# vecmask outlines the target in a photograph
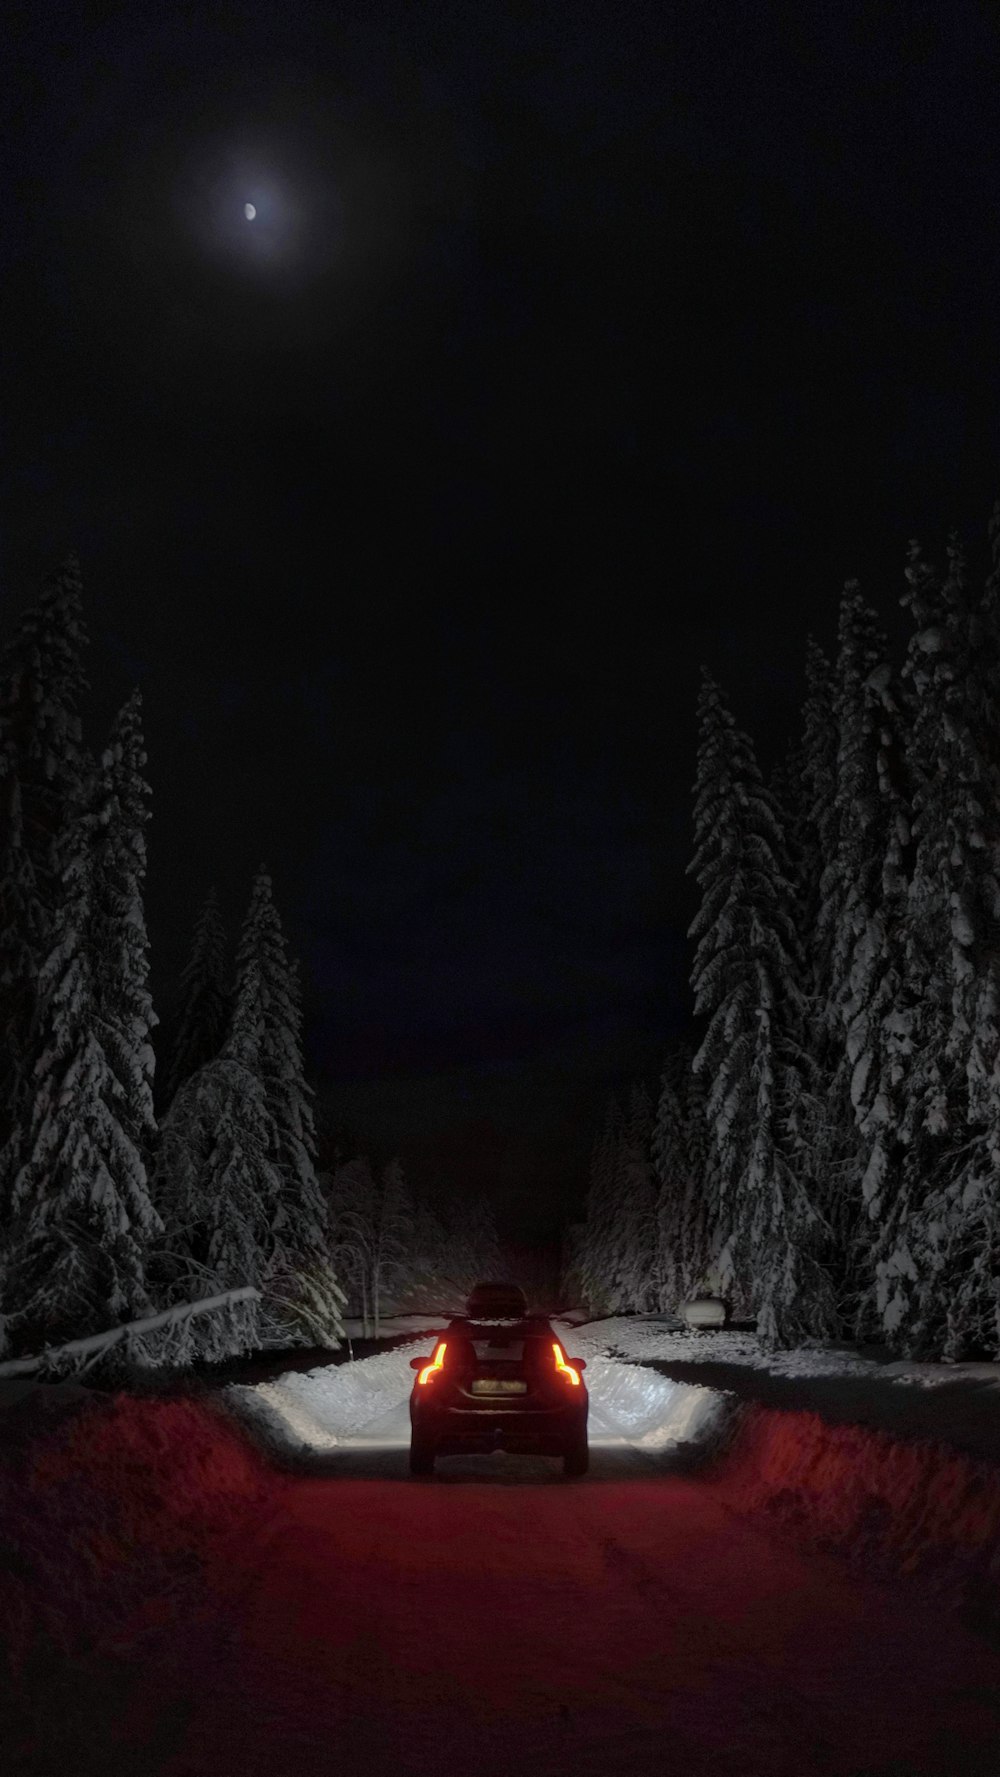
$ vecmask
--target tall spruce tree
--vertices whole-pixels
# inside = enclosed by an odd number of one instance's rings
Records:
[[[613,1309],[644,1312],[655,1307],[656,1207],[657,1194],[650,1154],[653,1116],[648,1090],[641,1084],[631,1088],[615,1165],[615,1211],[611,1243],[611,1262],[608,1286]]]
[[[245,1344],[300,1342],[337,1346],[341,1340],[343,1295],[330,1258],[327,1207],[315,1172],[313,1123],[302,1057],[298,979],[288,956],[267,873],[262,869],[255,879],[239,945],[232,1019],[223,1050],[181,1085],[162,1123],[159,1176],[160,1195],[171,1226],[170,1293],[177,1300],[188,1291],[204,1295],[250,1283],[261,1290],[265,1301],[241,1308],[232,1333]]]
[[[965,560],[953,536],[943,578],[911,544],[904,600],[915,624],[903,670],[914,710],[909,761],[913,787],[913,848],[904,924],[904,990],[893,1015],[899,1048],[906,1063],[901,1079],[903,1157],[897,1188],[880,1206],[875,1243],[875,1305],[887,1335],[906,1352],[932,1353],[955,1335],[946,1332],[946,1255],[963,1247],[964,1198],[970,1185],[970,1140],[993,1119],[972,1083],[983,1077],[980,1059],[993,1045],[997,930],[1000,926],[997,783],[987,719],[992,699],[977,638],[978,614],[970,595]]]
[[[822,1013],[825,1050],[821,1079],[831,1137],[822,1160],[828,1183],[826,1209],[833,1229],[838,1293],[846,1317],[855,1314],[867,1241],[862,1205],[876,1194],[894,1148],[893,1061],[884,1043],[886,1010],[896,1002],[899,962],[893,913],[901,885],[902,850],[908,835],[902,791],[903,738],[899,703],[888,662],[887,643],[875,613],[865,601],[856,582],[845,584],[839,612],[834,704],[837,733],[835,793],[820,912],[827,962],[826,998]]]
[[[612,1256],[618,1210],[617,1185],[617,1163],[622,1134],[622,1112],[613,1096],[608,1103],[603,1126],[592,1151],[584,1220],[576,1256],[576,1270],[585,1299],[593,1310],[610,1306]]]
[[[265,1295],[270,1289],[275,1253],[274,1227],[282,1184],[271,1156],[274,1134],[262,1083],[253,1070],[224,1051],[183,1083],[162,1120],[156,1172],[156,1200],[167,1229],[160,1269],[162,1294],[168,1306],[251,1285]],[[245,1301],[221,1324],[215,1315],[192,1320],[192,1354],[213,1359],[255,1348],[269,1339],[274,1316],[257,1301]]]
[[[836,772],[837,732],[834,709],[835,684],[832,663],[811,635],[806,642],[806,691],[800,735],[791,753],[785,773],[784,793],[779,799],[787,812],[784,837],[788,876],[794,887],[801,912],[802,928],[810,940],[806,954],[806,975],[802,985],[815,1003],[825,1003],[828,974],[829,937],[821,920],[823,878],[832,846]]]
[[[700,698],[698,766],[695,797],[695,854],[690,868],[702,890],[702,904],[690,930],[697,943],[693,977],[696,1012],[709,1020],[694,1066],[707,1080],[706,1112],[717,1156],[721,1212],[729,1231],[719,1259],[722,1282],[738,1298],[749,1298],[757,1314],[759,1331],[766,1342],[789,1343],[802,1336],[828,1336],[836,1330],[837,1318],[826,1260],[829,1233],[816,1207],[817,1185],[798,1119],[803,1067],[802,1004],[793,893],[779,866],[784,844],[775,800],[764,785],[749,738],[737,726],[715,682],[705,674]]]
[[[843,1034],[833,1010],[833,980],[837,925],[830,897],[830,866],[836,850],[836,794],[839,727],[837,717],[835,671],[823,650],[809,637],[806,652],[806,690],[800,738],[791,756],[786,797],[778,814],[790,816],[790,833],[777,859],[780,873],[791,885],[797,941],[790,953],[801,1009],[800,1091],[794,1113],[799,1148],[811,1155],[811,1172],[816,1186],[815,1207],[823,1216],[835,1218],[842,1204],[849,1157],[844,1150],[854,1136],[846,1092],[831,1093],[843,1052]],[[843,1265],[837,1278],[838,1293],[844,1293]],[[835,1261],[836,1242],[829,1249]]]
[[[102,1045],[121,1088],[117,1118],[131,1154],[129,1165],[137,1180],[147,1174],[157,1134],[153,1103],[154,1055],[150,1035],[157,1022],[148,985],[149,951],[144,905],[149,787],[143,775],[147,761],[142,726],[142,699],[137,689],[116,717],[101,762],[95,838],[93,930],[95,1008]]]
[[[82,659],[87,640],[83,619],[79,565],[72,555],[46,584],[37,602],[25,612],[0,657],[0,1035],[0,1146],[29,1109],[32,1071],[38,1055],[39,981],[62,911],[65,891],[61,876],[66,827],[76,819],[85,797],[87,768],[81,737],[80,707],[86,684]],[[0,1217],[9,1205],[10,1178],[0,1182]]]
[[[655,1292],[657,1309],[673,1312],[699,1290],[710,1286],[717,1216],[707,1127],[705,1122],[702,1080],[692,1072],[690,1051],[683,1048],[669,1058],[662,1075],[651,1141],[651,1156],[656,1183]]]
[[[269,1155],[278,1183],[273,1218],[275,1299],[282,1302],[292,1333],[300,1320],[314,1342],[338,1344],[342,1334],[340,1313],[343,1297],[330,1264],[327,1211],[315,1170],[316,1144],[310,1088],[306,1082],[302,1044],[301,994],[297,966],[290,960],[268,872],[262,867],[256,875],[238,947],[236,989],[232,1021],[225,1054],[259,1079],[270,1126]]]
[[[180,1004],[163,1098],[164,1105],[169,1105],[181,1085],[200,1068],[219,1054],[226,1037],[231,1010],[226,934],[215,888],[209,892],[196,921],[190,953],[181,976]]]
[[[145,1280],[145,1250],[160,1226],[147,1183],[146,1145],[151,1133],[149,1006],[145,988],[145,935],[141,912],[143,786],[138,774],[142,757],[133,708],[126,706],[87,801],[61,835],[57,853],[64,893],[59,926],[42,967],[39,985],[38,1047],[29,1111],[10,1139],[4,1165],[12,1181],[12,1252],[5,1309],[9,1336],[23,1346],[98,1332],[143,1314],[150,1306]]]
[[[924,1270],[939,1307],[934,1320],[943,1354],[955,1360],[967,1354],[1000,1357],[1000,978],[996,918],[990,919],[988,902],[977,935],[977,979],[965,1065],[971,1138],[928,1204]],[[996,501],[988,524],[992,563],[982,599],[972,609],[970,635],[975,677],[967,681],[967,694],[989,780],[984,789],[982,833],[986,868],[996,863],[1000,822],[1000,714],[997,688],[1000,683],[1000,500]],[[926,1303],[921,1312],[926,1325],[932,1322]]]
[[[360,1314],[364,1336],[377,1338],[387,1300],[408,1296],[428,1284],[424,1253],[419,1250],[417,1215],[398,1159],[391,1160],[378,1175],[365,1155],[338,1166],[331,1184],[331,1246],[338,1274],[356,1311]]]

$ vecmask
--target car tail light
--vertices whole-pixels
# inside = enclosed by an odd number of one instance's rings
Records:
[[[557,1371],[573,1386],[579,1386],[581,1381],[578,1371],[567,1362],[559,1344],[555,1341],[552,1346]]]
[[[427,1385],[432,1378],[442,1368],[447,1347],[446,1342],[441,1342],[438,1346],[430,1363],[423,1367],[419,1372],[417,1378],[418,1385]]]

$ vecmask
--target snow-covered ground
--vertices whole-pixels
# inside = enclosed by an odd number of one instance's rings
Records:
[[[363,1446],[399,1446],[409,1443],[408,1400],[412,1384],[411,1357],[431,1354],[435,1340],[427,1335],[355,1363],[330,1364],[304,1373],[293,1372],[254,1386],[233,1386],[226,1390],[227,1404],[272,1444],[295,1456]],[[590,1408],[590,1442],[594,1447],[632,1444],[641,1449],[660,1450],[704,1440],[719,1427],[726,1401],[721,1392],[670,1380],[649,1369],[605,1356],[600,1341],[587,1342],[573,1325],[556,1320],[555,1327],[571,1352],[586,1358]]]
[[[772,1375],[789,1378],[851,1376],[929,1387],[965,1382],[988,1383],[1000,1390],[1000,1364],[988,1363],[943,1364],[902,1361],[886,1362],[860,1355],[848,1347],[815,1344],[781,1352],[766,1351],[755,1334],[748,1331],[692,1331],[668,1319],[622,1316],[589,1322],[573,1335],[581,1355],[596,1353],[615,1355],[633,1362],[666,1361],[741,1365],[768,1371]]]
[[[395,1315],[382,1319],[377,1337],[390,1339],[406,1333],[416,1334],[433,1331],[442,1325],[447,1316],[439,1313],[435,1315],[414,1313]],[[342,1322],[346,1337],[351,1340],[358,1340],[372,1336],[370,1330],[366,1332],[365,1323],[358,1317],[347,1317]]]
[[[650,1452],[717,1443],[743,1399],[816,1412],[838,1423],[857,1422],[913,1437],[932,1438],[978,1455],[1000,1454],[1000,1367],[988,1364],[945,1365],[879,1361],[842,1347],[812,1346],[785,1352],[767,1352],[753,1333],[742,1331],[693,1332],[661,1318],[614,1317],[579,1325],[574,1317],[554,1322],[570,1353],[586,1358],[591,1405],[590,1440],[593,1446],[630,1444]],[[228,1405],[277,1448],[294,1455],[331,1452],[343,1447],[398,1446],[409,1442],[407,1402],[412,1382],[410,1358],[430,1353],[441,1316],[400,1316],[383,1323],[387,1340],[412,1330],[415,1338],[361,1361],[325,1365],[304,1373],[291,1372],[255,1386],[232,1387],[225,1392]],[[652,1365],[675,1368],[681,1373],[671,1377]]]

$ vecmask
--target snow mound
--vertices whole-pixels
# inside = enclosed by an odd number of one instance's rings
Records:
[[[408,1397],[413,1378],[409,1360],[416,1355],[431,1355],[435,1340],[422,1338],[355,1362],[325,1365],[307,1372],[287,1372],[273,1381],[251,1386],[230,1386],[225,1392],[227,1403],[240,1415],[255,1423],[269,1441],[297,1452],[333,1449]]]
[[[741,1410],[727,1451],[708,1472],[707,1482],[733,1510],[768,1519],[795,1536],[867,1565],[933,1579],[951,1603],[974,1604],[983,1623],[1000,1628],[1000,1469],[930,1442],[902,1442],[872,1428],[828,1424],[811,1412],[784,1412],[754,1405]]]
[[[231,1386],[225,1391],[227,1404],[274,1448],[295,1455],[327,1451],[365,1439],[365,1433],[406,1404],[412,1385],[411,1357],[431,1355],[435,1340],[419,1339],[353,1363],[330,1364],[307,1372],[289,1372],[274,1380],[252,1386]],[[654,1450],[704,1443],[718,1434],[730,1398],[719,1391],[667,1379],[649,1368],[586,1354],[582,1338],[558,1321],[554,1325],[572,1354],[586,1357],[593,1430]],[[408,1423],[401,1434],[408,1439]]]
[[[55,1654],[78,1657],[103,1640],[136,1637],[158,1616],[165,1596],[177,1597],[195,1578],[212,1551],[277,1495],[282,1483],[220,1412],[198,1401],[93,1395],[53,1419],[53,1405],[37,1390],[11,1405],[4,1415],[5,1440],[0,1468],[0,1544],[9,1545],[9,1571],[0,1592],[0,1638],[14,1674]]]
[[[993,1363],[942,1364],[907,1361],[884,1362],[835,1345],[818,1343],[784,1351],[768,1350],[753,1331],[694,1331],[663,1320],[621,1316],[590,1323],[572,1336],[581,1356],[589,1357],[590,1353],[621,1357],[638,1363],[654,1361],[740,1365],[765,1370],[776,1376],[792,1379],[848,1376],[871,1378],[925,1388],[968,1382],[985,1383],[1000,1389],[1000,1365]]]
[[[665,1450],[684,1445],[705,1445],[718,1434],[726,1417],[730,1399],[718,1391],[665,1378],[653,1370],[594,1356],[588,1359],[587,1379],[592,1408],[609,1427],[642,1449]]]

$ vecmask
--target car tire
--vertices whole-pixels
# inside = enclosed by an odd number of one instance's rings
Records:
[[[572,1444],[564,1453],[563,1462],[564,1475],[568,1477],[580,1477],[587,1473],[589,1465],[589,1450],[586,1437]]]
[[[433,1474],[435,1462],[435,1452],[433,1446],[423,1441],[414,1439],[411,1443],[409,1455],[409,1465],[410,1473],[415,1476],[428,1476]]]

